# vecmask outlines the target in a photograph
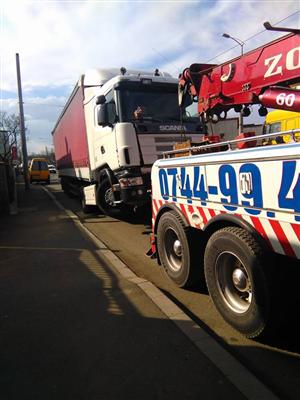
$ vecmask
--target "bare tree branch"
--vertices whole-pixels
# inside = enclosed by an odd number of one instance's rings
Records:
[[[2,112],[1,110],[0,115],[0,131],[2,131],[0,135],[0,142],[2,146],[2,152],[0,152],[0,160],[6,162],[11,162],[12,158],[12,147],[15,146],[20,147],[20,120],[18,115],[12,114],[7,114],[7,112]]]

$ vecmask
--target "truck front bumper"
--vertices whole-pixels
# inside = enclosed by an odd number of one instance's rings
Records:
[[[126,173],[128,174],[123,173],[122,175],[118,177],[119,182],[118,185],[114,185],[115,187],[117,186],[120,193],[120,200],[125,204],[134,205],[139,206],[147,203],[151,201],[150,193],[150,189],[148,180],[145,180],[145,176],[141,176],[140,174],[134,174]]]
[[[144,185],[139,185],[137,186],[132,186],[120,189],[121,199],[124,204],[135,205],[142,205],[147,203],[151,201],[150,192],[149,194],[148,188]]]

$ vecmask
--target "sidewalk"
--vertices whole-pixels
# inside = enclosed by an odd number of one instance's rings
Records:
[[[109,265],[99,249],[74,223],[63,210],[59,210],[40,185],[32,185],[30,191],[25,191],[23,185],[18,184],[18,214],[0,217],[0,336],[1,342],[0,375],[1,399],[56,399],[85,399],[89,400],[148,399],[243,399],[244,397],[213,363],[171,322],[138,286],[122,277]]]

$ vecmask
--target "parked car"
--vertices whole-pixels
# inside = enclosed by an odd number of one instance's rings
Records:
[[[46,159],[42,158],[33,158],[31,161],[29,168],[29,175],[30,183],[34,182],[35,181],[39,182],[43,181],[49,184],[50,182],[50,174],[48,166]]]
[[[56,167],[54,165],[50,164],[48,166],[49,172],[54,174],[58,171],[56,171]]]

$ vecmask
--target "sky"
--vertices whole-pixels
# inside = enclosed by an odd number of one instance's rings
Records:
[[[42,151],[52,146],[51,132],[60,113],[80,75],[90,68],[125,67],[129,69],[153,70],[157,68],[170,73],[175,77],[185,68],[196,62],[222,63],[240,54],[241,48],[237,43],[221,36],[225,32],[238,39],[245,42],[244,51],[249,51],[284,34],[265,31],[263,22],[268,21],[274,25],[300,28],[300,2],[285,0],[276,1],[270,0],[224,0],[182,1],[178,0],[134,1],[97,1],[4,0],[0,0],[0,110],[9,114],[18,113],[18,99],[16,69],[16,53],[19,53],[25,118],[27,129],[27,153]],[[244,122],[261,123],[261,118],[252,116]]]

